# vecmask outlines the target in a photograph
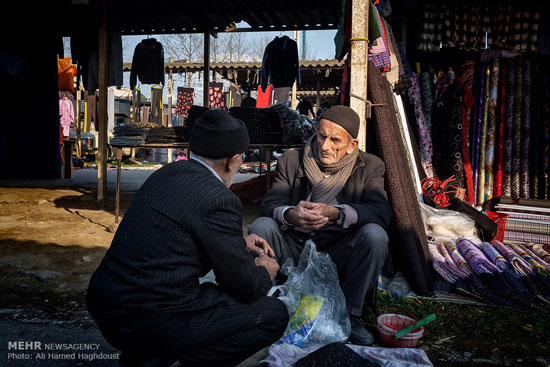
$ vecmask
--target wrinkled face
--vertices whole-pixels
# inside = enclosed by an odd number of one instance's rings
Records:
[[[225,185],[229,188],[232,185],[237,174],[238,173],[244,158],[244,153],[235,156],[231,158],[231,165],[229,173],[226,181],[224,181]]]
[[[319,159],[325,164],[331,164],[337,162],[347,154],[351,154],[358,144],[358,140],[352,138],[350,134],[341,126],[329,120],[321,119],[320,124],[316,132],[319,151]]]

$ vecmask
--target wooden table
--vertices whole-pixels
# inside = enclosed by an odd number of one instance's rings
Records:
[[[158,144],[123,145],[111,144],[112,147],[117,148],[116,158],[117,162],[117,179],[116,186],[115,209],[115,224],[119,223],[120,195],[121,165],[122,159],[122,148],[148,148],[171,149],[187,149],[187,157],[190,158],[189,142],[184,142],[182,143]],[[267,151],[268,152],[267,180],[267,187],[269,187],[271,178],[269,162],[271,161],[272,153],[273,149],[286,149],[299,148],[304,146],[304,144],[249,144],[249,150],[258,149],[260,150],[260,163],[259,174],[262,175],[262,150]]]

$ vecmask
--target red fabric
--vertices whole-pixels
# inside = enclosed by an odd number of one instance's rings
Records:
[[[273,85],[269,84],[266,89],[263,93],[261,86],[258,86],[257,91],[257,96],[256,107],[259,108],[263,108],[268,107],[272,104],[273,90]]]
[[[464,88],[464,107],[466,107],[462,109],[462,125],[463,145],[462,143],[463,151],[463,159],[464,163],[463,166],[464,172],[466,179],[467,199],[468,203],[473,203],[475,198],[473,178],[473,174],[470,157],[469,147],[468,143],[469,139],[469,125],[471,110],[475,102],[474,96],[472,94],[471,90]]]
[[[501,197],[503,192],[503,171],[504,149],[504,136],[505,114],[505,108],[506,92],[505,88],[506,82],[506,68],[505,64],[501,63],[501,72],[499,84],[501,85],[500,94],[501,92],[500,101],[501,101],[500,108],[500,119],[497,134],[497,141],[495,157],[495,176],[493,186],[493,193],[494,197]]]
[[[58,86],[60,91],[68,91],[73,92],[75,91],[74,84],[75,66],[72,62],[72,58],[69,57],[60,59],[58,56]]]

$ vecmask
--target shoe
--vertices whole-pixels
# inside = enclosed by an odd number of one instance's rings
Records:
[[[374,338],[372,334],[363,326],[362,321],[359,317],[354,316],[350,315],[351,332],[347,342],[357,345],[370,345],[374,343]]]

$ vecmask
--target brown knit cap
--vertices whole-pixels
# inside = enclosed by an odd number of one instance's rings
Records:
[[[360,121],[359,115],[355,111],[349,107],[341,105],[336,106],[332,107],[322,114],[321,119],[326,119],[339,125],[346,129],[351,135],[354,139],[357,138],[359,129]]]

